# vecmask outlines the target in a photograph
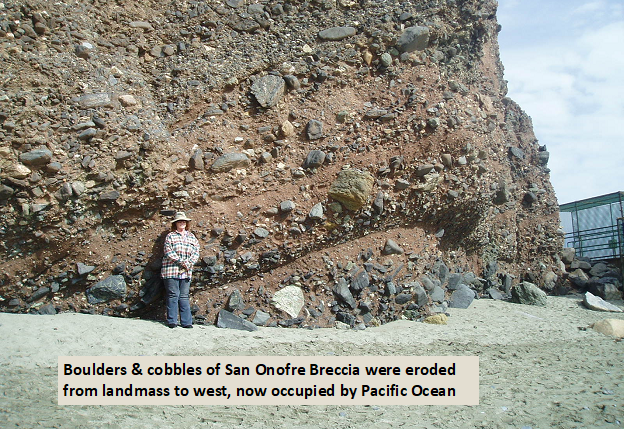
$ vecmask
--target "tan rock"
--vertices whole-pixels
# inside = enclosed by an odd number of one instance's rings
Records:
[[[137,105],[137,101],[134,96],[128,94],[124,94],[119,96],[119,100],[121,104],[125,107],[128,107]]]
[[[442,313],[434,315],[428,317],[423,320],[424,323],[442,325],[446,325],[448,320],[448,318],[445,314]]]
[[[24,179],[30,176],[31,171],[28,167],[24,165],[19,163],[15,163],[9,167],[6,171],[7,176],[12,178],[19,179]]]
[[[0,147],[0,158],[7,158],[10,156],[11,152],[11,148],[7,146],[2,146],[4,147]]]
[[[366,204],[373,188],[374,180],[373,176],[369,172],[352,169],[347,169],[340,172],[337,178],[332,184],[329,190],[329,196],[334,199],[342,203],[348,210],[358,210]]]
[[[624,320],[618,319],[605,319],[595,323],[589,326],[596,331],[601,333],[605,335],[612,336],[618,338],[624,338]]]
[[[289,137],[293,135],[295,131],[295,129],[293,125],[290,121],[286,120],[281,125],[281,131],[284,137]]]
[[[304,305],[304,297],[302,289],[298,286],[290,285],[276,292],[273,297],[272,304],[277,308],[284,311],[293,318],[297,317]]]

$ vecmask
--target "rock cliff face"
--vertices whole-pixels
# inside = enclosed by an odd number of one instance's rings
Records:
[[[554,288],[561,269],[558,206],[548,175],[548,152],[536,140],[529,117],[507,96],[497,45],[496,1],[490,0],[373,1],[337,0],[194,1],[58,2],[32,0],[26,3],[7,1],[0,11],[0,50],[3,66],[0,85],[1,161],[0,209],[3,219],[0,291],[5,311],[86,311],[108,314],[161,316],[158,277],[163,238],[175,211],[185,211],[202,246],[202,258],[194,273],[192,294],[196,322],[212,323],[222,308],[260,324],[329,326],[337,320],[353,326],[381,323],[401,317],[418,318],[496,291],[506,294],[512,284],[527,280],[547,290]],[[278,302],[287,286],[295,286],[298,310]],[[90,299],[103,282],[116,284],[100,298]],[[230,305],[232,291],[236,289],[237,305]]]

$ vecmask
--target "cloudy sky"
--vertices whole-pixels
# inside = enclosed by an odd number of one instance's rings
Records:
[[[509,87],[508,95],[532,118],[535,134],[541,145],[546,145],[550,155],[551,180],[560,204],[624,190],[624,0],[499,0],[498,19],[503,28],[499,36],[500,53]]]

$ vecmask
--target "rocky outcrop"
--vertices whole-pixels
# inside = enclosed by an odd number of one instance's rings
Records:
[[[507,296],[513,283],[527,280],[544,289],[556,288],[563,273],[557,254],[561,247],[557,202],[548,175],[548,155],[533,134],[530,118],[508,97],[497,50],[496,1],[336,2],[197,2],[165,5],[127,1],[122,12],[116,5],[82,3],[77,5],[36,0],[23,4],[6,3],[0,14],[0,44],[5,78],[0,96],[0,200],[3,276],[0,281],[3,310],[32,311],[53,302],[57,311],[155,315],[163,237],[176,210],[186,211],[202,247],[202,258],[193,275],[194,319],[214,324],[234,288],[243,295],[244,308],[233,308],[235,321],[280,326],[362,326],[444,312],[451,302],[464,306],[475,296]],[[85,291],[110,274],[124,277],[126,292],[91,305],[83,299]],[[290,286],[300,288],[304,303],[299,313],[281,310],[272,303],[277,290]],[[77,273],[77,262],[96,268],[88,273]]]

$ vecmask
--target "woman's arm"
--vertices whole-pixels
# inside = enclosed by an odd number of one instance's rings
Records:
[[[164,249],[164,256],[169,259],[170,259],[179,263],[181,262],[181,258],[175,250],[174,248],[173,241],[171,237],[171,234],[167,235],[167,236],[165,240]]]

